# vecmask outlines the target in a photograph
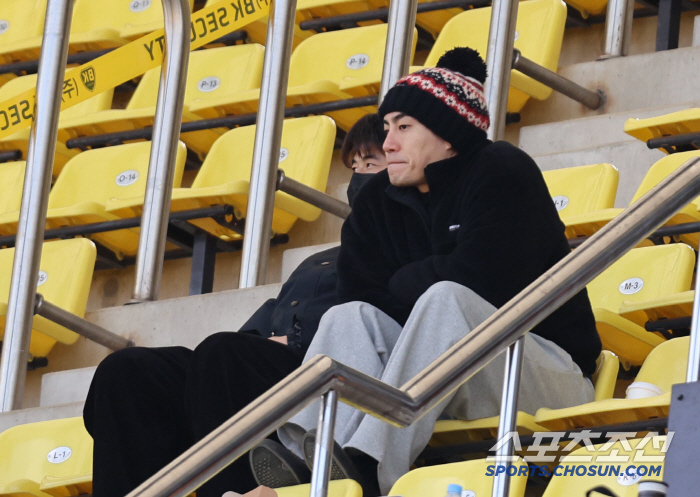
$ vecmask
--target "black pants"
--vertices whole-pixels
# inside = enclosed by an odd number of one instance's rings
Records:
[[[304,356],[301,351],[255,335],[223,332],[208,337],[193,351],[183,347],[147,348],[131,348],[112,353],[98,367],[91,385],[84,410],[85,426],[94,439],[93,490],[94,497],[123,497],[140,484],[299,366]],[[196,491],[199,497],[219,497],[228,490],[244,493],[256,487],[247,457],[241,457]]]

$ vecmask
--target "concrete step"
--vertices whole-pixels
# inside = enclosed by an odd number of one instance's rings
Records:
[[[644,119],[682,110],[692,107],[700,107],[700,99],[684,104],[660,107],[649,108],[570,120],[568,121],[527,126],[522,127],[520,131],[519,146],[532,156],[537,156],[579,150],[583,150],[625,142],[638,141],[623,131],[625,121],[630,118]]]
[[[54,406],[79,402],[84,402],[87,396],[88,390],[96,369],[96,366],[44,374],[42,378],[41,386],[40,407]]]
[[[50,420],[82,416],[84,402],[73,402],[65,404],[53,406],[31,408],[0,413],[0,433],[14,426],[31,423]]]
[[[666,154],[658,150],[649,150],[644,143],[638,140],[632,140],[573,151],[533,156],[534,160],[542,170],[549,170],[604,162],[614,164],[619,169],[619,181],[615,206],[624,208],[628,205],[650,166]]]

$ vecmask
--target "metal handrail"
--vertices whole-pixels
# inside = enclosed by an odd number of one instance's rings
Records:
[[[130,493],[129,497],[186,496],[251,448],[318,397],[334,389],[343,401],[374,416],[397,426],[407,426],[418,419],[456,389],[513,343],[582,289],[594,278],[700,193],[700,158],[692,158],[584,243],[580,248],[572,252],[498,310],[489,318],[399,389],[388,385],[324,356],[314,357],[142,484]],[[318,468],[320,474],[327,468]]]
[[[185,86],[189,60],[191,15],[188,0],[162,0],[164,16],[165,34],[165,41],[160,82],[153,129],[153,135],[142,215],[142,228],[140,232],[135,271],[135,280],[132,298],[132,302],[152,301],[157,299],[160,287],[166,242],[166,235],[175,170],[175,163],[184,103]]]

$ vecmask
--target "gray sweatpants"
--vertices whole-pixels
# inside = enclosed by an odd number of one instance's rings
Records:
[[[493,313],[495,308],[468,288],[452,282],[441,282],[434,285],[420,297],[403,329],[397,322],[372,305],[362,302],[351,302],[331,308],[322,318],[317,332],[305,357],[305,361],[318,354],[325,354],[349,366],[397,387],[404,384]],[[395,481],[406,472],[430,439],[435,422],[442,412],[463,419],[478,419],[499,414],[506,355],[501,354],[450,396],[419,420],[407,428],[396,428],[343,403],[338,405],[335,439],[341,446],[358,449],[379,461],[378,474],[381,491],[386,495]],[[594,397],[593,386],[566,352],[554,343],[534,334],[526,334],[518,410],[533,414],[539,407],[564,408],[592,401]],[[316,427],[320,404],[316,402],[292,418],[277,431],[283,444],[301,457],[301,439],[305,432]]]

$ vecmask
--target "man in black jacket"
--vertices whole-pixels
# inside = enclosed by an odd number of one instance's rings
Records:
[[[455,49],[443,55],[436,68],[426,68],[403,78],[387,93],[379,109],[387,134],[384,144],[389,169],[374,176],[358,195],[357,207],[343,225],[338,270],[338,291],[342,303],[325,313],[305,358],[322,353],[399,388],[569,252],[564,230],[538,167],[527,154],[505,142],[490,142],[486,136],[489,120],[483,88],[487,68],[477,53],[469,49]],[[334,452],[335,475],[352,475],[353,463],[365,476],[376,468],[378,482],[364,481],[365,495],[376,495],[377,482],[384,496],[426,445],[441,411],[468,420],[498,415],[504,367],[502,354],[432,411],[408,428],[398,429],[341,403],[338,408],[335,439],[343,449]],[[585,289],[525,336],[519,410],[533,414],[539,407],[564,408],[593,400],[594,390],[590,381],[601,346]],[[303,410],[277,432],[281,440],[293,453],[312,460],[318,404]]]
[[[337,247],[316,254],[303,261],[283,286],[277,298],[266,301],[237,332],[221,332],[209,336],[193,350],[184,347],[128,348],[109,355],[99,366],[92,381],[84,410],[85,426],[94,439],[93,470],[93,496],[98,497],[122,497],[298,367],[324,313],[338,302],[336,287],[336,263],[339,251]],[[348,190],[348,199],[353,206],[353,197],[368,176],[387,167],[381,148],[383,137],[380,118],[375,115],[363,117],[347,135],[343,149],[343,159],[354,172]],[[199,497],[219,497],[228,490],[244,493],[257,486],[247,460],[244,456],[232,464],[196,491]],[[302,462],[300,467],[293,468],[295,478],[305,478],[308,471]]]

